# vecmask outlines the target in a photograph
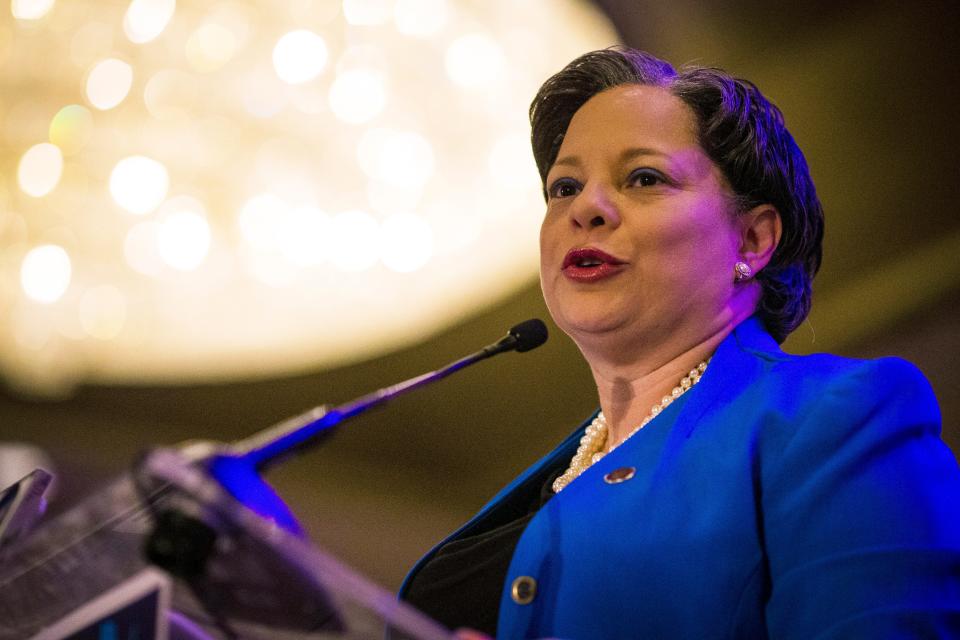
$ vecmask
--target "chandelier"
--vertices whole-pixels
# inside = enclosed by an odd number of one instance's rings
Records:
[[[60,393],[79,382],[136,383],[193,382],[279,374],[344,364],[416,342],[519,289],[536,277],[537,232],[544,206],[529,144],[528,105],[540,83],[580,53],[615,43],[614,30],[596,8],[580,0],[298,0],[194,1],[12,0],[11,19],[0,22],[0,271],[0,372],[9,383],[33,392]]]

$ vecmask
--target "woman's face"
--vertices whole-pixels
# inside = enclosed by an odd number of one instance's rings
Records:
[[[731,192],[720,172],[697,143],[694,113],[679,99],[660,87],[630,85],[614,88],[594,96],[575,113],[546,181],[548,204],[540,235],[542,289],[551,314],[561,328],[579,342],[614,331],[628,331],[631,339],[655,340],[707,332],[728,317],[734,289],[734,264],[738,259],[741,232],[732,211]]]

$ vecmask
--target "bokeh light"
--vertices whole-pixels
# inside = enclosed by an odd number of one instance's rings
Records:
[[[48,304],[55,302],[61,298],[69,286],[72,274],[72,269],[70,257],[64,249],[57,245],[49,244],[35,247],[24,258],[21,264],[20,275],[20,280],[23,290],[27,297],[37,302]]]
[[[285,257],[293,264],[300,267],[313,267],[324,263],[329,257],[333,229],[331,217],[314,205],[303,205],[290,210],[288,218],[288,223],[281,232],[280,247]]]
[[[584,35],[577,30],[601,13],[586,0],[488,0],[295,0],[282,6],[263,0],[211,0],[197,4],[165,0],[73,1],[11,0],[12,19],[0,25],[0,151],[9,171],[0,186],[0,284],[0,306],[11,312],[7,321],[0,319],[0,376],[36,379],[21,363],[38,362],[36,349],[80,363],[70,374],[92,380],[186,380],[271,374],[350,361],[365,349],[395,348],[426,336],[424,325],[440,328],[528,282],[534,272],[540,185],[526,144],[526,108],[540,81],[578,53],[611,43],[614,31]],[[397,314],[397,301],[415,296],[418,304]],[[37,244],[58,247],[25,259]],[[501,233],[506,216],[515,223],[512,234]],[[52,300],[55,308],[30,302]]]
[[[149,220],[137,224],[130,228],[125,237],[123,247],[123,252],[127,264],[140,274],[157,277],[163,271],[164,263],[159,252],[159,236],[160,226],[156,221]]]
[[[278,79],[276,72],[268,67],[260,67],[250,72],[241,80],[242,104],[248,114],[260,119],[268,119],[280,113],[286,104],[286,97],[283,91],[284,87]]]
[[[244,239],[251,247],[263,251],[270,251],[278,249],[281,243],[281,235],[282,221],[287,217],[289,206],[284,200],[272,193],[264,193],[253,197],[244,204],[238,216],[238,222],[241,233]]]
[[[290,84],[299,84],[312,80],[320,74],[327,64],[328,54],[326,43],[322,37],[308,30],[297,30],[288,33],[280,38],[273,49],[272,58],[275,70],[280,79]]]
[[[84,292],[79,301],[79,320],[84,333],[98,340],[111,340],[117,337],[123,329],[127,316],[127,306],[125,298],[118,288],[108,283],[90,288]]]
[[[497,139],[490,151],[487,161],[487,165],[490,175],[494,178],[496,187],[513,190],[527,188],[531,183],[535,183],[539,180],[527,133],[507,133]]]
[[[428,223],[422,217],[412,214],[397,214],[386,218],[381,227],[381,261],[391,270],[402,273],[414,272],[424,266],[432,258],[433,248],[433,233]]]
[[[423,37],[435,35],[443,29],[447,22],[449,8],[446,0],[397,0],[394,9],[394,18],[398,31],[405,35]]]
[[[92,68],[87,78],[86,87],[86,96],[91,105],[100,110],[106,110],[116,107],[126,98],[131,88],[133,79],[133,71],[131,66],[124,61],[114,58],[109,58],[100,62]]]
[[[421,187],[433,176],[435,165],[433,149],[428,140],[416,132],[403,131],[387,137],[380,151],[376,166],[376,177],[392,185],[402,187]]]
[[[172,69],[163,69],[152,75],[146,84],[144,91],[144,103],[150,115],[159,120],[173,120],[179,118],[186,118],[195,106],[200,90],[199,82],[194,74]]]
[[[116,164],[110,176],[109,186],[110,192],[117,204],[129,212],[139,215],[148,213],[156,208],[166,197],[169,185],[169,175],[163,164],[144,156],[132,156],[123,159]]]
[[[43,17],[54,7],[55,0],[12,0],[11,5],[11,11],[14,18],[21,20],[37,20]]]
[[[469,34],[456,39],[448,48],[445,57],[445,64],[448,75],[456,84],[469,89],[479,89],[489,86],[502,76],[506,61],[503,51],[497,42],[488,36],[481,34]]]
[[[204,216],[195,210],[187,209],[179,209],[168,213],[160,222],[157,241],[159,254],[166,264],[178,270],[187,271],[196,269],[205,259],[210,248],[211,238],[211,230]]]
[[[60,150],[56,145],[49,143],[40,143],[27,150],[21,158],[18,168],[18,182],[24,193],[34,197],[43,197],[52,191],[57,185],[61,178],[63,167],[63,157]]]
[[[345,20],[350,24],[356,26],[376,26],[385,24],[390,20],[392,11],[392,0],[343,0],[343,12]]]
[[[423,135],[413,131],[400,131],[387,128],[370,128],[362,135],[357,146],[357,159],[361,168],[367,176],[380,183],[412,192],[418,193],[434,174],[435,168],[435,159],[433,147]]]
[[[132,0],[125,14],[123,24],[124,32],[132,42],[140,44],[148,42],[158,37],[166,28],[174,14],[176,6],[176,0]]]
[[[346,272],[354,272],[366,270],[374,266],[380,257],[381,238],[379,225],[376,219],[364,211],[352,210],[337,214],[332,220],[332,242],[330,246],[330,260],[337,269]]]
[[[49,128],[49,136],[50,142],[57,146],[64,155],[72,155],[78,153],[90,140],[94,131],[94,123],[92,115],[89,110],[82,106],[74,104],[63,107],[52,119]]]
[[[201,26],[193,32],[186,43],[185,52],[186,58],[192,69],[202,73],[208,73],[218,70],[233,58],[237,51],[238,43],[234,34],[228,29],[218,24],[208,23]]]
[[[329,104],[336,117],[345,122],[353,124],[361,124],[371,120],[382,112],[385,106],[387,97],[386,88],[381,74],[373,71],[358,69],[354,69],[339,74],[331,87],[329,95]]]

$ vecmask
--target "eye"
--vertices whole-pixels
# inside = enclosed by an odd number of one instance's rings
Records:
[[[574,196],[579,192],[581,185],[576,181],[570,178],[560,178],[551,184],[547,192],[550,199],[557,198],[561,198]]]
[[[628,178],[628,184],[633,186],[646,187],[655,186],[659,184],[665,184],[669,182],[664,175],[658,171],[650,168],[640,168],[632,172]]]

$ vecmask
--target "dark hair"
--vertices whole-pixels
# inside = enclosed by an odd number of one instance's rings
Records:
[[[583,54],[545,82],[530,105],[533,153],[544,185],[574,113],[593,96],[612,87],[631,84],[661,86],[683,101],[695,115],[700,146],[725,176],[735,196],[738,211],[743,212],[763,203],[777,208],[782,222],[782,237],[768,265],[755,276],[763,288],[757,312],[769,332],[780,343],[807,317],[811,304],[812,282],[822,260],[823,213],[805,158],[786,127],[782,113],[749,81],[736,78],[719,69],[693,66],[675,69],[667,62],[641,51],[624,47],[615,47]]]

